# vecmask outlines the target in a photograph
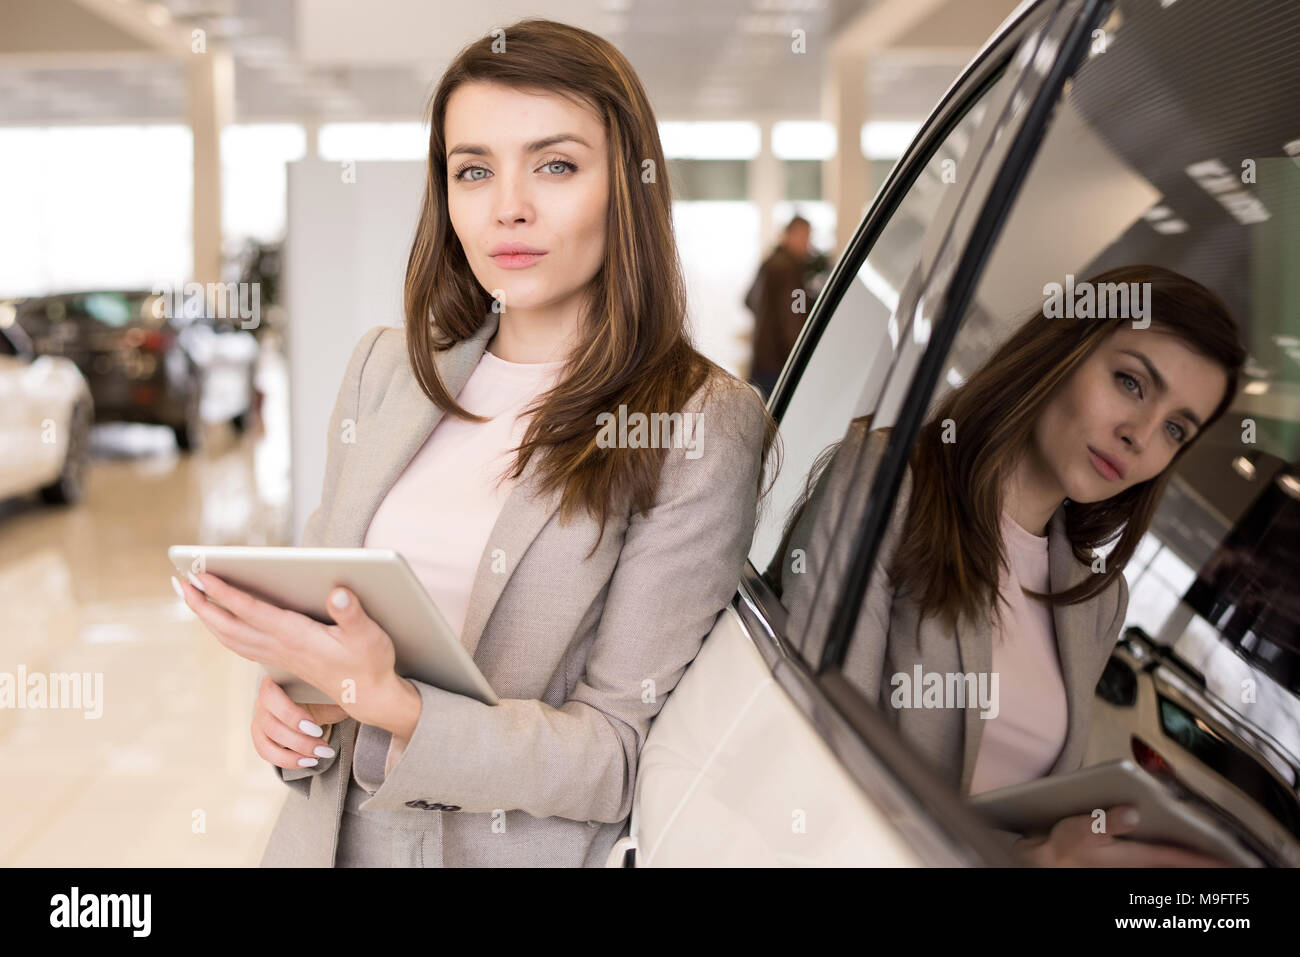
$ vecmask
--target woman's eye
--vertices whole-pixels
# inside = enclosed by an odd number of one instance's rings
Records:
[[[459,181],[467,181],[465,174],[477,171],[487,173],[488,171],[482,167],[476,166],[468,166],[462,168],[456,173],[454,178]],[[470,181],[480,179],[483,177],[468,177]]]
[[[557,175],[564,175],[577,169],[576,165],[570,162],[557,160],[545,164],[543,168],[550,170],[554,167],[560,167],[561,169]]]
[[[1134,377],[1122,371],[1116,373],[1116,376],[1124,385],[1125,390],[1140,396],[1141,392],[1140,387]],[[1132,383],[1137,388],[1136,392],[1128,387],[1128,383]]]
[[[1176,423],[1171,421],[1168,425],[1172,426],[1175,431],[1171,431],[1171,436],[1175,438],[1180,445],[1186,439],[1186,430]]]

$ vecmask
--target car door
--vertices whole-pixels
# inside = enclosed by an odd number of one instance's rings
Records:
[[[1003,846],[927,771],[910,758],[896,736],[838,677],[836,655],[842,655],[846,609],[855,608],[864,591],[858,565],[868,569],[875,537],[896,491],[903,444],[861,481],[873,494],[834,517],[844,540],[858,542],[854,566],[813,582],[800,577],[800,556],[785,554],[791,527],[803,510],[820,507],[809,492],[846,428],[866,413],[894,422],[896,434],[916,429],[918,394],[929,391],[937,355],[945,353],[945,310],[961,307],[1068,73],[1104,11],[1101,2],[1056,2],[1025,6],[1013,16],[947,95],[877,197],[816,304],[771,399],[787,455],[755,534],[741,589],[659,715],[641,754],[630,834],[610,862],[634,846],[636,865],[794,864],[799,865],[1013,863]],[[801,589],[835,621],[820,623],[832,640],[819,645],[791,632],[784,591]]]

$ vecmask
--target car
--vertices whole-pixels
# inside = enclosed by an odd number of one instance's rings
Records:
[[[13,319],[12,311],[0,305],[0,498],[8,498],[37,490],[45,503],[74,505],[83,498],[93,415],[93,398],[85,378],[73,362],[64,358],[36,355],[29,339]]]
[[[39,354],[68,357],[82,370],[94,394],[97,422],[137,422],[170,426],[180,450],[191,451],[200,444],[205,424],[229,421],[237,432],[245,430],[256,410],[254,379],[258,354],[258,340],[236,320],[215,316],[198,297],[175,297],[146,290],[96,290],[11,300],[16,322],[27,332]]]
[[[1261,859],[1278,866],[1300,867],[1300,800],[1297,796],[1300,766],[1281,743],[1265,730],[1254,726],[1246,715],[1212,693],[1204,674],[1173,648],[1162,646],[1138,626],[1127,627],[1099,682],[1086,764],[1097,764],[1119,758],[1130,758],[1217,818]]]
[[[1191,275],[1225,299],[1250,354],[1242,392],[1231,409],[1178,464],[1137,560],[1128,564],[1129,618],[1169,646],[1208,633],[1206,661],[1238,660],[1266,634],[1269,665],[1252,673],[1263,685],[1250,725],[1268,730],[1271,758],[1294,767],[1299,746],[1283,732],[1300,726],[1294,663],[1300,659],[1300,623],[1282,583],[1300,580],[1295,538],[1300,440],[1300,345],[1293,250],[1300,239],[1300,133],[1300,56],[1286,37],[1300,36],[1300,6],[1255,5],[1249,18],[1229,4],[1151,3],[1146,0],[1030,0],[1014,11],[947,91],[878,192],[818,297],[767,405],[780,426],[784,462],[760,517],[737,591],[655,719],[640,754],[628,833],[610,853],[609,866],[848,865],[1018,865],[1004,837],[988,829],[936,770],[924,764],[842,671],[853,629],[920,425],[935,402],[974,371],[1030,309],[1042,310],[1047,281],[1133,263],[1153,263]],[[833,517],[849,563],[835,576],[811,583],[826,632],[820,646],[795,633],[780,587],[783,533],[826,452],[866,415],[893,431],[875,468],[856,476],[864,494]],[[1125,755],[1135,734],[1163,755],[1221,811],[1223,770],[1204,747],[1173,745],[1172,725],[1156,734],[1148,707],[1102,720],[1094,758],[1122,728]],[[1252,603],[1235,602],[1236,624],[1189,593],[1192,578],[1216,563],[1226,546],[1267,549],[1271,577],[1258,579]],[[1294,802],[1296,782],[1262,754],[1264,737],[1217,719],[1208,725],[1262,770]],[[1220,712],[1207,697],[1168,693],[1194,724]],[[1244,814],[1235,804],[1235,826],[1276,831],[1277,816]],[[1238,533],[1249,522],[1284,530],[1271,544]],[[1150,673],[1152,686],[1173,688],[1176,668]]]

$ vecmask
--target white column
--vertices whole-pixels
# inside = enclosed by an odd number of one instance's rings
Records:
[[[205,283],[221,281],[222,241],[221,130],[233,120],[234,98],[234,80],[233,61],[228,49],[210,46],[206,52],[188,54],[187,73],[189,118],[193,136],[193,258],[192,280]]]
[[[841,254],[872,198],[870,170],[860,146],[861,129],[867,120],[868,82],[867,78],[869,57],[859,54],[837,54],[832,57],[826,72],[823,95],[823,116],[836,129],[837,145],[835,153],[824,165],[824,197],[836,207],[836,230],[834,256]]]
[[[318,120],[314,118],[303,120],[303,128],[305,132],[305,146],[304,159],[309,160],[319,160],[319,136],[320,124]]]
[[[751,165],[749,188],[750,200],[756,204],[759,214],[759,237],[760,255],[764,255],[776,241],[776,231],[782,224],[773,222],[773,206],[785,198],[784,180],[781,162],[772,151],[772,135],[773,119],[769,118],[760,121],[761,133],[761,148]]]

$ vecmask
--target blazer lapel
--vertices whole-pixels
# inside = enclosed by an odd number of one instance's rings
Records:
[[[990,675],[992,668],[992,631],[991,618],[987,615],[980,615],[973,621],[963,614],[958,623],[958,640],[961,662],[961,671],[967,674],[975,673],[978,687],[979,675]],[[967,701],[963,711],[964,721],[964,741],[960,794],[968,794],[986,720],[979,717],[982,709],[976,704]]]
[[[1067,700],[1067,732],[1065,741],[1050,774],[1074,765],[1085,744],[1084,731],[1087,727],[1095,689],[1088,682],[1085,672],[1089,652],[1095,643],[1096,620],[1096,603],[1091,600],[1070,605],[1053,604],[1052,608],[1058,654]],[[1065,511],[1063,506],[1054,514],[1050,523],[1049,572],[1051,591],[1060,592],[1077,584],[1093,571],[1075,557],[1066,530]]]
[[[339,519],[337,539],[342,547],[362,547],[370,523],[381,502],[428,439],[445,413],[422,392],[408,364],[401,365],[376,419],[396,427],[364,446],[360,467],[341,477],[338,501],[354,503]],[[541,496],[537,488],[540,456],[535,453],[504,503],[480,558],[470,593],[461,642],[473,656],[489,618],[523,554],[558,507],[562,492]],[[473,336],[434,356],[438,371],[449,393],[457,397],[480,361],[488,343],[498,328],[499,316],[491,311]]]
[[[370,523],[381,502],[423,445],[445,413],[422,392],[410,369],[408,361],[400,365],[392,386],[384,396],[376,421],[376,435],[358,437],[358,446],[354,453],[359,456],[359,466],[341,474],[337,502],[350,504],[346,511],[338,516],[337,537],[341,547],[362,547]],[[498,324],[498,314],[489,312],[484,323],[474,335],[435,355],[435,363],[449,394],[457,396],[477,365]],[[390,424],[392,430],[378,431]]]
[[[534,453],[517,483],[507,497],[485,545],[471,589],[461,639],[463,645],[473,657],[490,616],[525,552],[557,509],[562,497],[562,489],[543,496],[538,488],[540,456]]]

